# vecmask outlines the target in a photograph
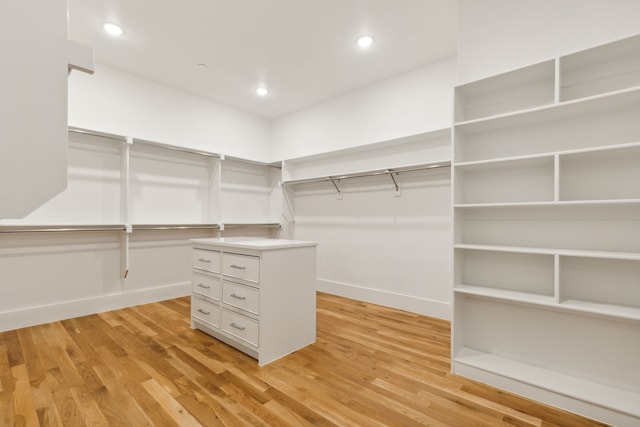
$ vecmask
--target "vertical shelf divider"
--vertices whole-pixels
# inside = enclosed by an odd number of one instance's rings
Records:
[[[121,263],[121,270],[120,277],[121,285],[124,287],[129,271],[129,262],[130,236],[132,229],[130,222],[131,215],[130,208],[130,148],[133,143],[133,138],[129,136],[121,143],[121,165],[120,176],[121,180],[120,191],[120,221],[125,224],[125,231],[121,237],[121,249],[120,253]]]
[[[554,300],[556,304],[559,304],[561,299],[560,296],[561,289],[560,278],[561,277],[560,272],[561,265],[560,264],[560,255],[556,254],[554,256]]]
[[[557,104],[561,102],[561,88],[562,84],[561,79],[562,78],[561,71],[561,62],[559,57],[556,57],[554,63],[554,104]]]
[[[561,186],[560,179],[560,157],[557,153],[554,157],[554,180],[553,178],[554,185],[554,189],[553,193],[554,195],[553,202],[560,202],[560,184]]]

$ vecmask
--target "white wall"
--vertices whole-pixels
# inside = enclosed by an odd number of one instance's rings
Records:
[[[338,198],[330,183],[313,184],[296,187],[295,192],[295,212],[294,239],[318,241],[317,254],[318,289],[325,292],[445,319],[451,319],[452,287],[451,210],[451,185],[449,168],[442,168],[424,172],[400,173],[401,197],[395,197],[391,180],[386,176],[348,180],[342,182],[342,199]]]
[[[270,156],[272,160],[296,157],[387,140],[449,127],[451,123],[452,88],[456,79],[456,57],[451,57],[411,72],[371,85],[362,89],[274,120],[271,133],[272,147]]]
[[[334,188],[327,183],[296,186],[289,196],[295,219],[292,227],[294,239],[318,241],[317,258],[318,289],[322,291],[446,319],[451,319],[452,270],[451,229],[451,185],[449,168],[427,172],[400,174],[402,196],[394,197],[391,180],[387,176],[343,181],[343,198],[338,200]],[[366,149],[365,145],[449,127],[452,119],[452,90],[456,77],[456,61],[452,57],[406,74],[395,77],[275,120],[272,126],[273,159],[286,159],[353,147],[361,148],[304,160],[286,162],[304,175],[302,168],[334,170],[328,163],[348,163],[353,170],[367,169],[376,153],[388,152],[379,145]],[[450,142],[447,134],[434,140],[427,138],[418,144],[427,148],[419,155],[403,160],[404,164],[437,161],[450,158]],[[387,148],[397,154],[407,149],[392,144]],[[381,167],[392,167],[397,159],[390,156]]]
[[[471,81],[575,51],[640,33],[640,0],[459,0],[458,72],[460,83]]]
[[[0,81],[0,172],[0,218],[22,218],[64,189],[67,183],[66,177],[67,63],[68,42],[67,37],[67,1],[61,0],[43,2],[32,0],[14,0],[0,2],[0,14],[3,18],[0,33],[3,42],[0,63],[2,74]]]
[[[244,112],[98,64],[93,76],[73,72],[69,78],[69,125],[168,144],[176,145],[265,162],[270,155],[269,142],[270,122],[266,119]]]

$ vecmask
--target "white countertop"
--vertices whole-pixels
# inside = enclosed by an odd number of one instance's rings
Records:
[[[319,242],[311,241],[290,240],[282,239],[274,239],[255,237],[245,237],[210,238],[189,239],[192,244],[211,245],[234,248],[252,249],[257,250],[279,249],[309,246],[316,246]]]

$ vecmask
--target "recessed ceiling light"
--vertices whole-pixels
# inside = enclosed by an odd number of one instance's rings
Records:
[[[199,63],[198,66],[199,69],[203,70],[207,68],[207,64],[203,63]]]
[[[262,86],[261,86],[257,88],[256,89],[255,91],[258,96],[265,96],[269,93],[268,89]]]
[[[362,48],[366,48],[370,47],[373,43],[374,41],[373,37],[366,35],[362,36],[360,36],[357,40],[357,42],[358,46]]]
[[[111,35],[115,36],[119,36],[123,34],[123,29],[119,26],[113,23],[107,22],[103,24],[103,26],[104,30]]]

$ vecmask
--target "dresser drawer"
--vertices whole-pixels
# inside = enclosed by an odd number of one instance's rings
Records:
[[[191,309],[192,317],[196,318],[209,324],[216,327],[220,327],[220,309],[219,305],[211,303],[195,297],[191,297]]]
[[[257,321],[237,313],[224,309],[222,311],[222,329],[227,333],[249,343],[250,344],[257,347],[259,342],[258,339],[259,329],[259,325]]]
[[[255,283],[259,283],[260,258],[256,256],[243,255],[230,253],[225,252],[222,257],[222,270],[224,276],[236,278]]]
[[[259,290],[251,287],[230,282],[223,281],[223,303],[236,307],[254,314],[259,314]]]
[[[201,274],[196,272],[192,272],[192,292],[195,294],[201,295],[212,299],[218,301],[220,300],[221,292],[221,281],[219,278],[210,276],[205,274]]]
[[[193,268],[207,271],[216,273],[220,273],[220,252],[200,249],[193,249],[192,255],[193,259],[192,262]]]

